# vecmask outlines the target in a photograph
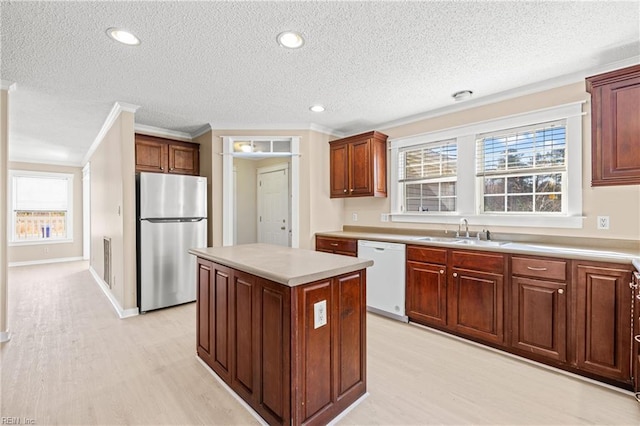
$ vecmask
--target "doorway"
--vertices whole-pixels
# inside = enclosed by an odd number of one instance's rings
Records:
[[[259,168],[257,171],[257,212],[258,216],[257,229],[257,242],[285,246],[290,246],[290,201],[289,166],[287,162],[276,166]]]
[[[258,224],[260,219],[258,211],[258,169],[263,169],[268,174],[273,167],[282,167],[283,163],[287,169],[288,199],[286,205],[287,214],[284,218],[284,231],[281,217],[277,228],[278,236],[271,234],[271,244],[277,244],[276,241],[294,248],[299,247],[299,170],[300,166],[299,137],[257,137],[223,136],[223,212],[222,216],[223,234],[223,246],[259,242]],[[286,204],[281,201],[281,206]],[[281,211],[277,216],[282,216]]]

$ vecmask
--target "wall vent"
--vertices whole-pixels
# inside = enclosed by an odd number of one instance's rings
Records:
[[[112,266],[111,257],[111,238],[103,237],[104,258],[103,261],[103,279],[110,289],[112,287],[111,272],[111,264]]]

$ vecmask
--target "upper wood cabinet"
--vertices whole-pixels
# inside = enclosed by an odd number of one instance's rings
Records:
[[[140,134],[135,134],[135,150],[136,172],[151,172],[190,175],[199,175],[199,144],[178,141]]]
[[[592,186],[640,184],[640,65],[586,78],[587,91],[592,94],[591,107],[592,131]]]
[[[386,161],[387,145],[387,135],[374,131],[330,142],[330,198],[374,196],[378,197],[387,197]]]

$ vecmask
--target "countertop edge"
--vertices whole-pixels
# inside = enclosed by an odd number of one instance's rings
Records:
[[[495,252],[546,257],[562,258],[576,260],[630,264],[640,271],[640,253],[630,253],[625,250],[618,251],[614,257],[611,251],[603,251],[599,254],[597,249],[587,249],[592,252],[571,252],[572,246],[563,247],[558,245],[517,242],[512,243],[521,246],[527,246],[526,248],[520,247],[511,247],[507,244],[498,246],[469,246],[451,242],[429,241],[422,241],[415,239],[425,236],[402,234],[384,234],[350,231],[328,231],[315,233],[316,236],[357,239],[358,240],[368,240],[426,246],[452,248],[456,249]]]
[[[318,272],[293,276],[285,276],[244,263],[235,261],[226,257],[217,256],[201,249],[189,249],[188,252],[193,255],[225,266],[234,269],[272,281],[286,286],[293,287],[318,281],[328,278],[345,274],[361,270],[373,265],[374,261],[356,258],[349,258],[354,260],[353,264],[337,267]]]

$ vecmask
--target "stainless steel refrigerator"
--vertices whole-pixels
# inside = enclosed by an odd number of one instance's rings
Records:
[[[188,253],[189,248],[207,247],[207,181],[205,177],[151,173],[140,173],[137,177],[137,203],[138,221],[137,225],[138,281],[138,307],[141,312],[167,307],[196,300],[196,258]]]

